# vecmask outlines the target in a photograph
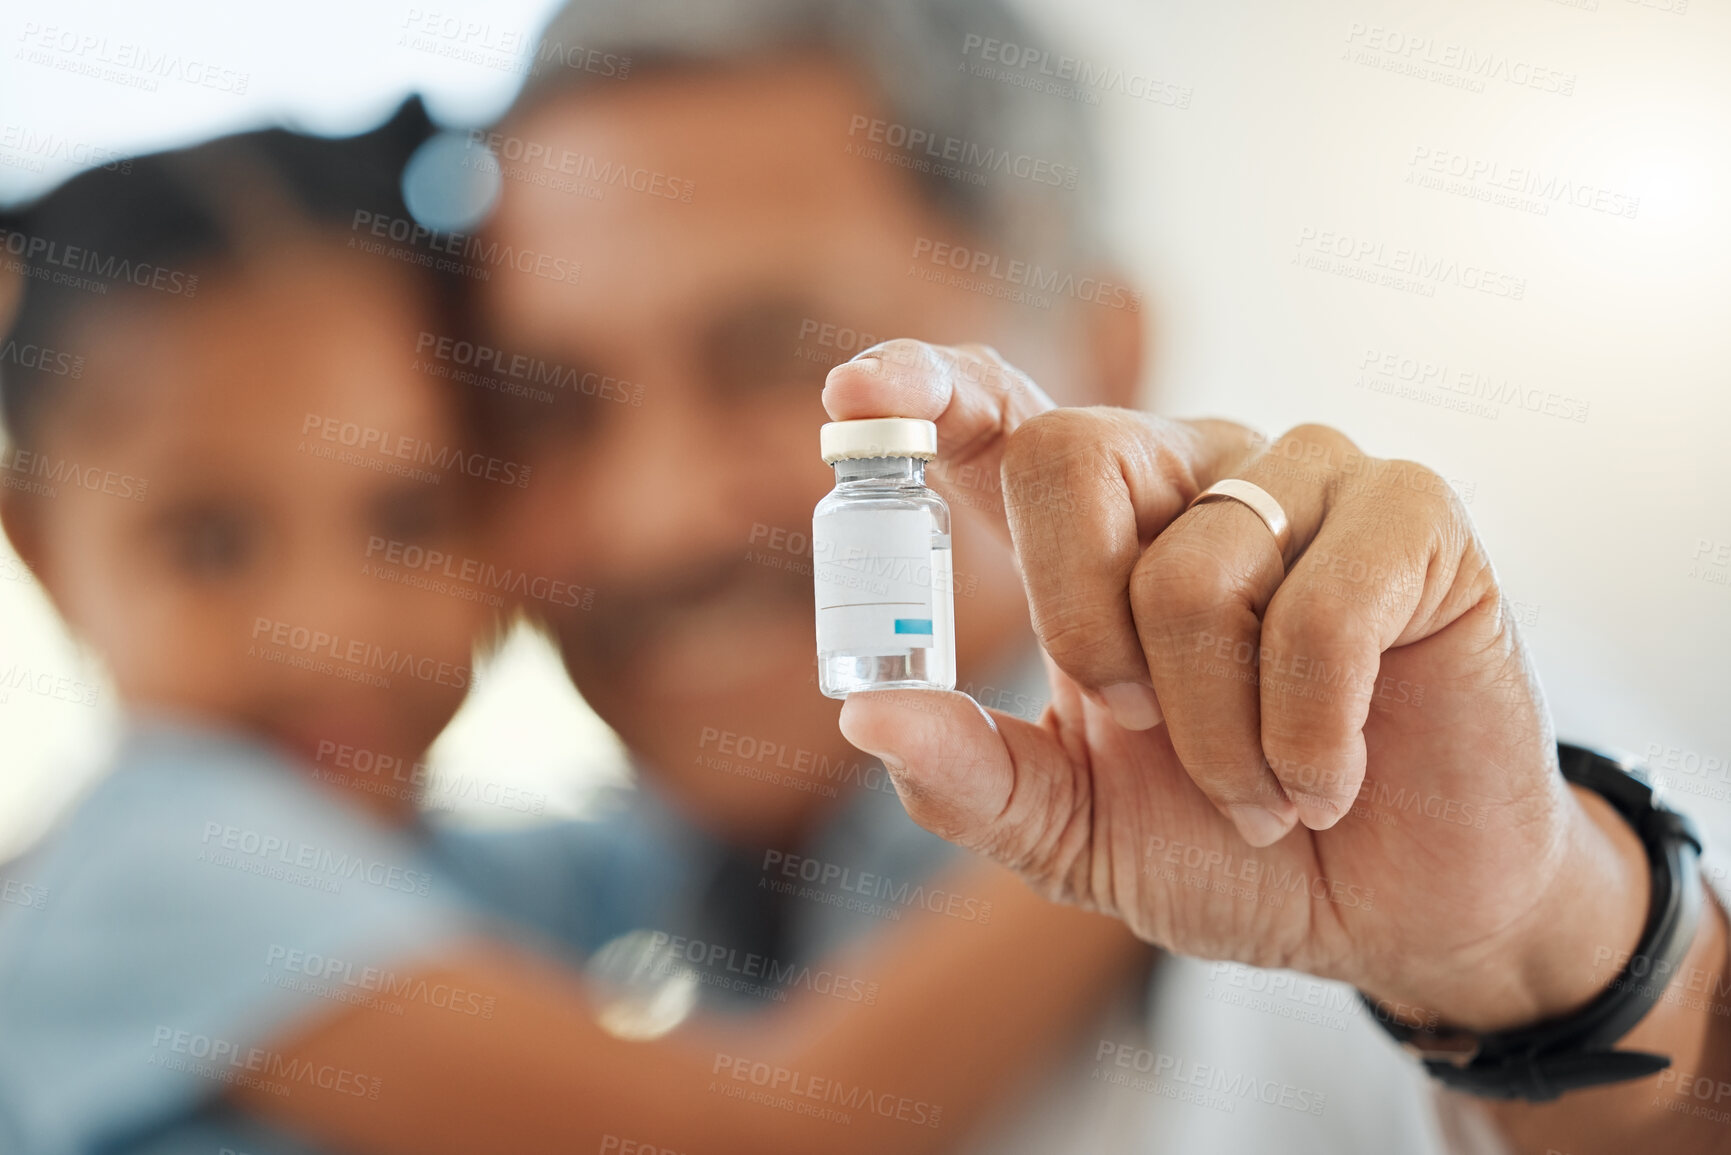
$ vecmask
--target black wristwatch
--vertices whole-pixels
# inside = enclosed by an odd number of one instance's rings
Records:
[[[1564,778],[1601,794],[1637,831],[1647,851],[1652,882],[1650,908],[1639,944],[1618,977],[1589,1004],[1573,1014],[1520,1028],[1484,1034],[1438,1026],[1420,1027],[1401,1022],[1361,994],[1367,1009],[1403,1047],[1421,1059],[1430,1074],[1451,1087],[1487,1098],[1547,1101],[1571,1090],[1647,1077],[1670,1066],[1670,1056],[1614,1048],[1616,1043],[1647,1014],[1681,966],[1694,938],[1704,896],[1698,865],[1703,843],[1689,818],[1654,801],[1654,791],[1631,760],[1560,742],[1557,749]]]

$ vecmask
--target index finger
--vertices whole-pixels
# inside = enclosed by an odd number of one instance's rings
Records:
[[[830,370],[821,398],[833,421],[889,417],[908,417],[934,421],[937,428],[938,454],[932,478],[950,500],[987,512],[995,530],[1008,539],[1001,486],[1003,448],[1008,435],[1028,419],[1057,405],[1027,376],[986,345],[938,346],[908,338],[881,342]]]

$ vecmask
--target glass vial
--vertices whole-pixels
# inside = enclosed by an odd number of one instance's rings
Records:
[[[956,681],[950,512],[942,497],[925,486],[925,464],[936,455],[936,425],[924,420],[889,418],[826,423],[819,441],[824,460],[835,467],[836,486],[814,509],[813,546],[819,686],[825,696],[844,699],[852,691],[891,688],[953,689]]]

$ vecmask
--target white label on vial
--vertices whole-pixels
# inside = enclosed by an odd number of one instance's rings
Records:
[[[817,647],[820,653],[841,652],[864,655],[891,655],[934,645],[932,518],[926,510],[840,511],[814,519],[812,536],[817,614]]]

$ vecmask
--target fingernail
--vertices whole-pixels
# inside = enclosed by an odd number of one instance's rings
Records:
[[[1160,724],[1163,718],[1152,686],[1135,682],[1122,682],[1104,687],[1099,693],[1117,723],[1126,730],[1139,731],[1150,729]]]
[[[1290,827],[1290,823],[1269,809],[1252,804],[1239,804],[1227,807],[1229,816],[1245,841],[1254,848],[1261,848],[1272,844],[1284,836]]]
[[[879,373],[882,368],[882,360],[876,355],[857,354],[854,358],[850,358],[847,364],[852,365],[861,371],[871,373]]]
[[[1309,829],[1318,831],[1327,830],[1339,822],[1344,812],[1319,800],[1300,795],[1294,798],[1298,819]]]

